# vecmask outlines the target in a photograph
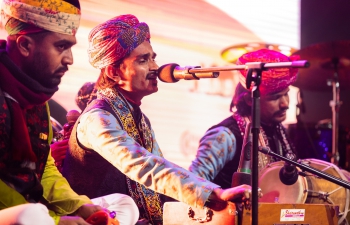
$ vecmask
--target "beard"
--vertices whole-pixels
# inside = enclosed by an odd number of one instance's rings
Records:
[[[61,77],[57,76],[54,76],[54,73],[50,72],[49,69],[49,64],[48,59],[38,52],[35,52],[32,60],[29,61],[24,63],[22,67],[23,72],[27,74],[30,77],[35,80],[44,87],[49,88],[57,88],[61,81]]]

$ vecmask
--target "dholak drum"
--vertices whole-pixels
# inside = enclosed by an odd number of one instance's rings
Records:
[[[341,170],[341,171],[345,176],[350,183],[350,172],[346,170],[342,169]],[[348,207],[348,211],[343,212],[347,215],[346,217],[347,223],[348,224],[350,224],[350,210]]]
[[[281,182],[279,178],[279,173],[281,169],[284,165],[284,161],[278,161],[273,163],[268,164],[265,168],[260,171],[259,176],[259,186],[261,189],[263,196],[259,200],[260,202],[297,203],[305,203],[307,198],[307,194],[303,191],[308,189],[308,184],[305,177],[299,176],[297,182],[292,185],[286,185]]]
[[[323,204],[339,205],[339,225],[344,221],[346,225],[346,215],[349,209],[349,200],[350,196],[348,190],[338,185],[307,172],[305,172],[306,176],[300,176],[295,184],[291,185],[286,185],[281,182],[279,178],[279,171],[284,166],[284,162],[280,161],[270,164],[259,173],[259,187],[262,189],[263,197],[258,201],[263,202],[296,203]],[[303,159],[302,163],[321,171],[341,179],[347,180],[346,176],[343,173],[338,167],[328,162],[316,159]]]

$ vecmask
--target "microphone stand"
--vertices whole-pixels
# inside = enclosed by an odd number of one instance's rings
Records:
[[[252,120],[251,122],[252,144],[252,174],[251,178],[252,196],[251,205],[252,203],[251,218],[251,225],[258,225],[258,172],[259,174],[258,165],[258,141],[260,129],[260,93],[259,86],[261,82],[262,71],[267,69],[264,67],[265,63],[258,62],[254,63],[246,63],[245,65],[248,70],[246,80],[246,86],[248,90],[253,82],[252,97],[252,109],[251,116]]]
[[[316,169],[314,168],[303,164],[292,160],[280,155],[275,153],[268,148],[264,147],[260,148],[259,151],[263,153],[274,157],[279,158],[279,159],[294,165],[302,169],[302,171],[306,171],[318,176],[326,180],[339,185],[345,188],[350,190],[350,182],[347,181],[334,176]]]

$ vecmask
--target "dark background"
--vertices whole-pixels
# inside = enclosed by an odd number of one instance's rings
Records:
[[[299,115],[298,123],[294,124],[289,127],[290,135],[300,158],[317,158],[329,161],[329,152],[331,152],[332,135],[330,122],[332,118],[332,110],[329,104],[333,97],[331,86],[320,91],[309,90],[306,88],[301,89],[303,104],[305,110]],[[315,44],[321,44],[333,42],[335,44],[340,41],[350,41],[350,0],[301,0],[301,16],[300,25],[301,43],[300,48],[301,50]],[[342,103],[339,113],[339,151],[340,157],[339,166],[349,170],[350,153],[347,154],[350,142],[349,137],[350,117],[349,119],[350,105],[350,83],[340,83],[340,100]],[[318,77],[317,74],[310,74],[311,78],[317,81]],[[333,78],[334,72],[329,71],[329,78]],[[350,48],[344,48],[344,51],[350,51]],[[350,76],[347,72],[345,76]]]

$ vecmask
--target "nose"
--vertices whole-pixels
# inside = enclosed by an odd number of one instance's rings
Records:
[[[159,66],[157,64],[154,60],[151,60],[150,66],[150,70],[153,71],[158,70]]]
[[[73,55],[71,49],[72,48],[70,48],[66,50],[62,60],[62,64],[65,65],[72,65],[73,63]]]
[[[288,108],[289,106],[289,97],[290,96],[286,95],[282,97],[280,103],[280,107],[283,108]]]

